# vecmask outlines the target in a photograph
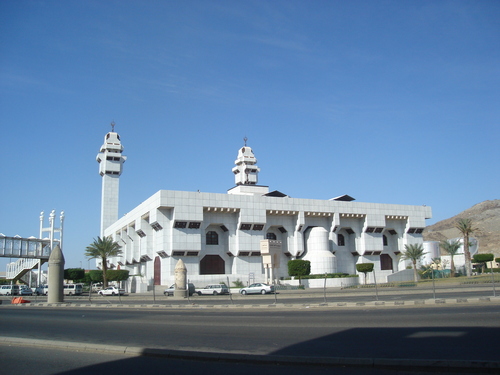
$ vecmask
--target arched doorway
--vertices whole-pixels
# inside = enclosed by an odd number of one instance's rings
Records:
[[[223,259],[218,255],[206,255],[200,262],[200,275],[215,274],[225,274],[225,263]]]

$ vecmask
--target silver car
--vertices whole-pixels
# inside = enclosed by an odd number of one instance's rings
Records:
[[[26,285],[21,285],[19,291],[19,295],[29,295],[29,296],[33,295],[33,292],[31,288],[30,288]]]
[[[274,293],[274,286],[263,283],[254,283],[247,287],[241,289],[240,292],[242,295],[251,294],[263,294]]]

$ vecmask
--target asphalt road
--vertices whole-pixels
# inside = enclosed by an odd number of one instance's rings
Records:
[[[496,343],[500,333],[500,305],[488,305],[472,306],[420,307],[404,308],[372,308],[348,310],[331,310],[271,311],[263,309],[234,311],[229,309],[209,310],[178,310],[160,311],[145,309],[71,309],[3,307],[1,311],[0,330],[2,336],[113,345],[213,352],[298,356],[366,358],[386,358],[449,359],[498,361],[500,349]]]
[[[162,368],[175,369],[173,373],[221,373],[221,368],[243,374],[258,372],[262,374],[324,374],[326,369],[329,374],[373,374],[437,371],[441,373],[467,373],[487,371],[494,373],[500,369],[499,350],[496,342],[500,332],[500,306],[497,299],[477,299],[492,296],[492,288],[476,286],[456,288],[438,288],[435,297],[452,298],[461,303],[445,304],[413,304],[409,301],[403,306],[373,304],[354,308],[319,307],[326,297],[323,290],[289,291],[276,295],[250,296],[232,295],[233,303],[241,308],[232,308],[229,296],[196,296],[189,300],[158,296],[153,306],[151,294],[109,297],[92,298],[92,307],[84,307],[89,296],[65,297],[64,307],[43,305],[12,306],[5,297],[0,308],[0,355],[2,359],[0,373],[19,374],[72,374],[103,373],[118,368],[154,371]],[[350,301],[358,304],[375,300],[374,290],[326,290],[327,302]],[[411,290],[383,290],[378,293],[379,301],[429,299],[429,289],[415,288]],[[133,357],[123,353],[109,352],[123,347],[140,349],[155,355],[162,351],[161,359],[148,356]],[[215,360],[183,359],[183,353],[224,356]],[[16,345],[22,345],[24,353],[22,364],[16,365],[17,357],[9,357]],[[311,364],[311,359],[331,361],[328,367]],[[71,352],[61,349],[65,342],[79,347]],[[337,359],[346,362],[348,367],[330,364]],[[269,358],[285,358],[280,363],[269,362]],[[228,357],[245,355],[232,361]],[[268,363],[253,363],[260,358]],[[120,301],[129,308],[119,308]],[[288,360],[300,361],[290,366]],[[268,307],[277,300],[274,310]],[[41,303],[46,297],[35,297]],[[383,365],[385,360],[391,363],[389,367]],[[170,357],[166,359],[164,351],[168,351]]]

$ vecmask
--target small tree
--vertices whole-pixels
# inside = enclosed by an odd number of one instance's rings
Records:
[[[410,245],[405,245],[405,253],[404,251],[402,255],[403,255],[402,259],[407,260],[411,260],[412,264],[413,264],[414,276],[414,281],[418,283],[417,262],[425,253],[422,244],[412,244]]]
[[[359,263],[361,264],[356,264],[356,270],[359,272],[364,273],[364,283],[365,285],[367,284],[366,280],[368,271],[369,272],[372,272],[374,268],[374,263]]]
[[[76,282],[84,278],[85,274],[85,270],[80,268],[70,268],[64,270],[64,279],[69,280],[73,280],[71,281]]]
[[[457,253],[461,245],[460,241],[456,240],[451,242],[446,241],[442,241],[440,242],[440,246],[444,251],[450,255],[451,259],[451,266],[450,264],[451,270],[451,277],[454,277],[455,275],[454,257]]]
[[[493,261],[495,255],[487,253],[482,253],[484,254],[475,254],[473,257],[473,261],[476,263],[480,263],[482,268],[481,274],[482,273],[484,273],[486,268],[486,263],[489,262]]]
[[[103,288],[107,287],[107,266],[108,258],[118,256],[122,253],[121,246],[110,237],[97,237],[92,244],[86,247],[85,255],[90,259],[101,259],[102,263],[101,267],[103,276]]]
[[[301,285],[301,277],[306,276],[310,274],[310,261],[298,259],[294,260],[292,260],[288,261],[288,274],[291,276],[298,277],[299,279],[299,285]]]

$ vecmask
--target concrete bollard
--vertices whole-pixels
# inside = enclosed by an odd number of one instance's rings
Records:
[[[187,269],[182,259],[179,259],[175,267],[174,273],[175,275],[175,284],[174,297],[179,298],[186,298],[188,293],[186,288],[187,284]]]
[[[49,258],[48,265],[48,303],[52,303],[63,302],[64,300],[63,286],[64,282],[64,266],[65,262],[63,254],[61,249],[59,245],[56,245],[52,251]]]

